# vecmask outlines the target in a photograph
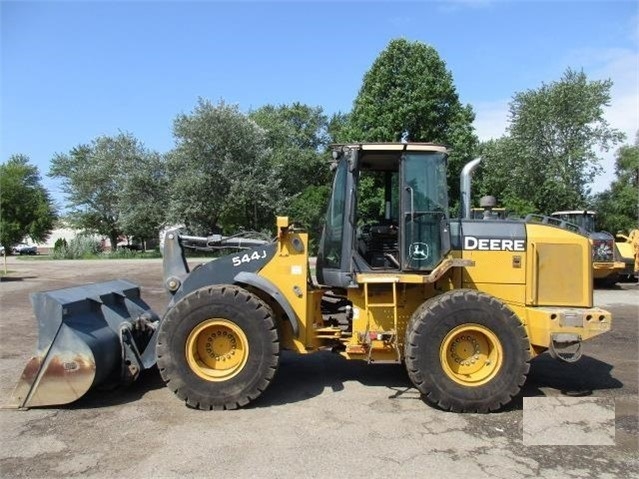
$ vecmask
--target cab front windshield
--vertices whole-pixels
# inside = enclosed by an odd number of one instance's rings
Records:
[[[595,232],[595,219],[594,215],[585,213],[568,213],[566,214],[561,214],[557,215],[562,221],[566,221],[577,225],[583,228],[589,232]]]

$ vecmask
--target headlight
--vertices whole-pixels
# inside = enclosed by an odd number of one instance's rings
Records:
[[[593,257],[593,261],[600,262],[611,262],[614,260],[613,251],[613,244],[611,239],[610,241],[604,240],[594,240],[593,243],[593,248],[592,253]]]

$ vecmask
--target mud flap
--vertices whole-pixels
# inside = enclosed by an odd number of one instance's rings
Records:
[[[107,282],[31,294],[31,301],[38,325],[38,344],[36,354],[28,362],[11,397],[8,407],[26,408],[71,403],[84,395],[92,388],[109,383],[131,382],[137,378],[141,370],[151,367],[155,363],[154,344],[150,341],[160,319],[140,297],[139,286],[124,280],[115,280]]]

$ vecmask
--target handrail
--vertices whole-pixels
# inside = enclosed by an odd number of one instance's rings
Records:
[[[588,232],[582,227],[576,224],[563,220],[554,217],[538,214],[528,214],[524,219],[524,223],[533,223],[542,224],[559,228],[579,233],[585,236],[588,236]]]

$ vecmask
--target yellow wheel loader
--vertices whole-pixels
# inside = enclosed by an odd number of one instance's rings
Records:
[[[141,370],[157,365],[167,387],[189,406],[202,409],[234,409],[248,404],[265,391],[275,376],[281,351],[288,350],[303,354],[329,350],[348,359],[377,363],[404,364],[414,385],[428,402],[448,411],[486,412],[500,409],[518,394],[526,379],[531,358],[548,351],[559,360],[576,361],[582,354],[582,342],[611,329],[611,314],[593,306],[591,244],[587,235],[554,224],[520,220],[485,221],[471,219],[471,176],[480,159],[468,163],[461,176],[462,215],[451,219],[446,178],[448,151],[440,145],[422,143],[341,144],[333,147],[334,182],[313,276],[309,266],[308,234],[285,216],[277,219],[277,237],[272,241],[221,236],[195,237],[169,231],[164,244],[164,281],[171,300],[161,317],[151,312],[134,285],[123,280],[36,294],[32,298],[39,327],[39,351],[27,366],[12,398],[15,406],[24,408],[72,402],[103,382],[134,380]],[[384,206],[376,219],[362,213],[360,183],[368,176],[384,187]],[[189,269],[184,256],[184,247],[214,248],[231,246],[245,249]]]
[[[622,232],[618,232],[615,239],[615,243],[621,259],[625,266],[622,276],[625,281],[636,281],[637,279],[636,275],[639,270],[639,259],[635,250],[635,245],[639,243],[639,229],[631,229],[627,235]]]
[[[569,210],[553,212],[550,216],[563,222],[567,222],[577,226],[586,232],[590,237],[592,241],[592,257],[593,279],[595,286],[610,287],[615,285],[623,274],[625,266],[615,242],[613,235],[605,231],[596,231],[595,222],[596,212],[588,210]]]

